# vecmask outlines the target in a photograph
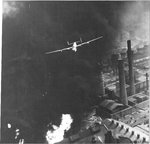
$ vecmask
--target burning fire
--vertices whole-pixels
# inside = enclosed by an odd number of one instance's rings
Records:
[[[53,144],[59,142],[63,140],[65,131],[69,130],[71,126],[72,121],[73,121],[70,115],[71,114],[63,114],[62,116],[62,120],[60,126],[58,127],[55,125],[51,126],[55,129],[52,131],[53,130],[48,130],[46,136],[47,141],[49,144]]]

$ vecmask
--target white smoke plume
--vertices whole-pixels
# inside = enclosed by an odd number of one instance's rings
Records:
[[[46,138],[48,142],[48,144],[52,144],[62,141],[64,137],[65,131],[69,130],[71,126],[71,124],[73,121],[73,120],[69,114],[63,114],[62,116],[62,120],[60,126],[58,127],[54,125],[53,126],[54,131],[49,130],[47,133]]]
[[[23,7],[23,3],[21,3],[13,1],[4,1],[3,4],[3,12],[2,10],[3,14],[3,18],[10,17],[15,17],[17,13],[19,13],[20,8]]]

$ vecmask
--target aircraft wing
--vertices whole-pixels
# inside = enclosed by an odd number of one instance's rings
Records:
[[[47,52],[44,54],[49,54],[59,52],[63,52],[61,51],[72,49],[72,47],[67,47],[69,48],[65,48],[58,50]]]
[[[77,46],[77,47],[81,46],[85,44],[89,44],[89,43],[99,39],[103,37],[103,36],[99,37],[98,37],[94,39],[88,41],[80,44],[78,45]]]

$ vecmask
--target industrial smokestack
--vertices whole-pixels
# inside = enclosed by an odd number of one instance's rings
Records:
[[[122,59],[118,59],[118,65],[119,75],[119,79],[120,93],[120,98],[122,103],[126,105],[128,105],[128,101],[126,89],[125,84],[126,84],[125,81],[124,66],[124,61]]]
[[[146,90],[149,90],[149,75],[150,74],[146,73]]]
[[[133,63],[133,51],[131,49],[131,40],[128,40],[127,43],[128,50],[127,51],[128,60],[129,70],[129,82],[130,88],[129,95],[134,95],[135,93],[134,78]]]
[[[100,72],[99,79],[99,94],[102,98],[103,97],[105,96],[105,92],[104,81],[103,72]]]

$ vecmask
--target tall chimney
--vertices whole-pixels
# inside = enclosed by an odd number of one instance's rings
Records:
[[[149,75],[150,74],[146,73],[146,90],[149,90]]]
[[[120,98],[122,103],[126,105],[128,105],[128,101],[126,89],[125,85],[125,81],[124,66],[124,61],[122,59],[118,59],[118,65],[119,75],[119,79],[120,93]]]
[[[100,96],[104,97],[105,96],[105,92],[104,81],[103,72],[100,72],[99,79],[99,92]]]
[[[134,95],[135,93],[134,78],[133,63],[133,51],[131,49],[131,40],[128,40],[127,43],[128,50],[127,51],[128,60],[129,70],[129,82],[130,88],[129,95]]]

